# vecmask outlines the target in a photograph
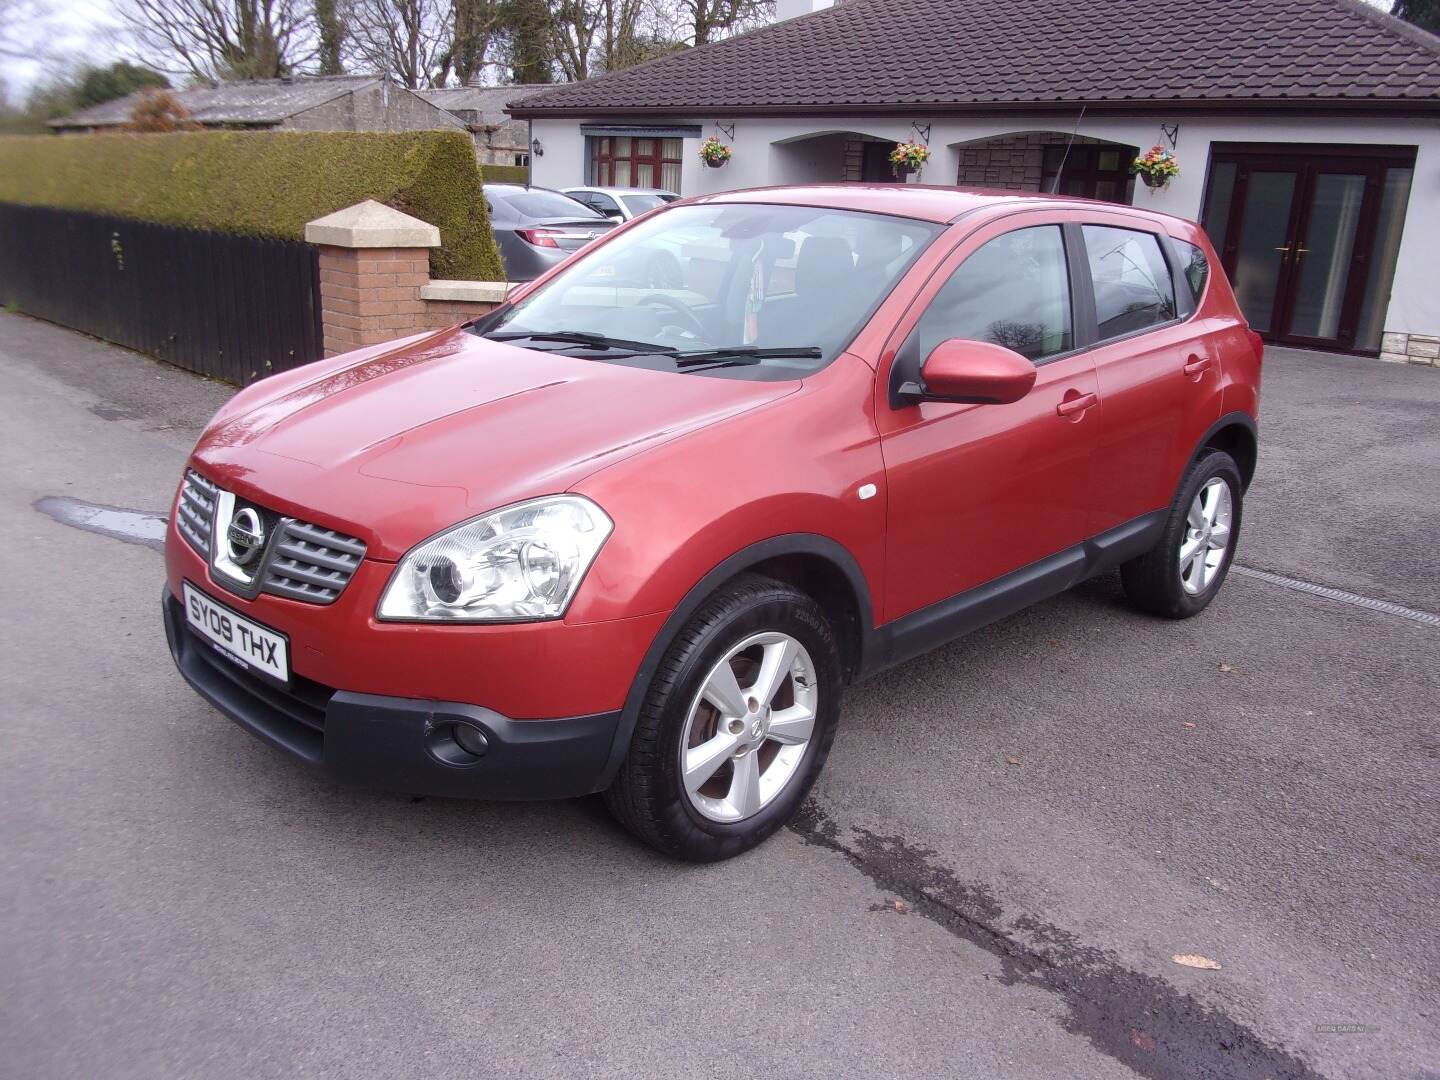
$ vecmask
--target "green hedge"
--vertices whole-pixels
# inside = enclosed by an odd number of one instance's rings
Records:
[[[527,183],[529,176],[529,168],[524,166],[484,164],[480,166],[482,174],[485,180],[497,183]]]
[[[203,132],[168,134],[45,135],[0,137],[0,201],[80,210],[242,234],[302,238],[307,221],[371,198],[439,227],[443,246],[430,254],[433,277],[499,281],[506,279],[489,225],[472,144],[465,132],[424,131],[403,133],[295,132]]]

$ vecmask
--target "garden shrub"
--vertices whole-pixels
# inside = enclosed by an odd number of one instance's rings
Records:
[[[207,131],[164,134],[41,135],[0,137],[0,201],[86,211],[240,234],[302,239],[306,222],[371,198],[440,228],[442,246],[429,255],[432,277],[498,281],[506,279],[490,229],[472,144],[464,132],[267,132]]]
[[[484,164],[480,166],[483,177],[486,181],[497,183],[527,183],[529,176],[529,169],[525,166]]]

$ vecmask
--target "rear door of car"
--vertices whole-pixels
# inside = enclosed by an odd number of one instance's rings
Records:
[[[1091,352],[1103,406],[1098,417],[1099,439],[1095,457],[1093,503],[1089,531],[1093,536],[1169,505],[1185,463],[1221,411],[1221,382],[1206,320],[1196,317],[1194,300],[1181,273],[1178,256],[1161,227],[1137,216],[1087,211],[1068,227],[1073,243],[1082,253],[1077,288],[1091,309],[1096,337]]]

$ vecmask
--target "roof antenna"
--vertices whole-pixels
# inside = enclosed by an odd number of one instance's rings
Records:
[[[1064,167],[1068,159],[1068,155],[1078,133],[1078,129],[1083,119],[1087,107],[1083,104],[1071,134],[1068,140],[1052,184],[1051,195],[1058,194],[1060,182]]]

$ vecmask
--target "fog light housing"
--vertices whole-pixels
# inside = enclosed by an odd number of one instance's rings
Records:
[[[425,736],[426,750],[440,763],[454,767],[463,767],[476,764],[489,751],[488,735],[478,726],[467,721],[438,717],[427,729]]]

